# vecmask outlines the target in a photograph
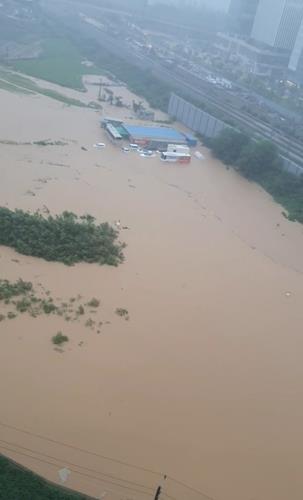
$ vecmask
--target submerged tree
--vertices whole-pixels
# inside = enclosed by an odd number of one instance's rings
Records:
[[[44,217],[38,212],[32,214],[19,210],[13,211],[0,206],[0,244],[14,248],[19,253],[43,258],[49,261],[58,261],[70,265],[79,262],[106,264],[116,266],[123,261],[124,257],[122,251],[125,245],[117,242],[118,232],[107,223],[97,224],[92,216],[88,215],[78,218],[75,214],[65,211],[61,215]]]

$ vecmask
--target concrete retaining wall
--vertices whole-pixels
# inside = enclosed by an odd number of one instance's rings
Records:
[[[175,94],[171,94],[168,109],[168,114],[172,117],[179,121],[193,131],[202,135],[208,138],[215,138],[222,130],[228,126],[222,121],[203,111]]]
[[[207,113],[180,97],[173,93],[170,98],[168,109],[169,116],[179,121],[193,131],[207,138],[215,138],[221,131],[230,126],[222,121]],[[303,167],[302,167],[284,156],[280,155],[283,161],[284,169],[288,172],[297,176],[303,175]]]

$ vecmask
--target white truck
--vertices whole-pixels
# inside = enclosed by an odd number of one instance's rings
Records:
[[[167,147],[167,152],[175,153],[190,154],[190,150],[188,146],[184,145],[180,145],[170,144]]]

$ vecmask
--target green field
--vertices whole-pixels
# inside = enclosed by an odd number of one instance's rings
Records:
[[[33,94],[31,91],[27,90],[22,90],[15,85],[7,81],[0,78],[0,89],[15,93]]]
[[[80,494],[74,493],[52,485],[36,475],[19,467],[0,454],[0,500],[82,500],[88,498]]]
[[[60,93],[54,90],[38,86],[34,81],[19,74],[13,72],[5,68],[0,68],[0,89],[7,90],[11,92],[21,93],[26,94],[40,94],[54,99],[67,105],[71,106],[75,106],[87,108],[93,108],[97,109],[97,104],[87,104],[77,99],[71,98]]]
[[[88,73],[93,74],[100,74],[100,70],[94,66],[88,67],[82,64],[84,58],[76,47],[70,42],[63,38],[57,38],[55,39],[48,39],[43,42],[43,52],[38,59],[26,60],[20,60],[13,63],[13,68],[16,70],[31,76],[64,86],[78,90],[85,90],[82,81],[82,76]]]

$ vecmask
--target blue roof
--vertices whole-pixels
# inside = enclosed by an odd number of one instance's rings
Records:
[[[172,128],[164,127],[150,127],[138,126],[123,124],[123,126],[130,136],[139,139],[164,140],[170,141],[174,144],[174,141],[181,142],[186,142],[185,136],[176,130]]]
[[[197,140],[195,136],[189,133],[185,133],[187,134],[184,134],[186,138],[186,139],[193,140]]]

